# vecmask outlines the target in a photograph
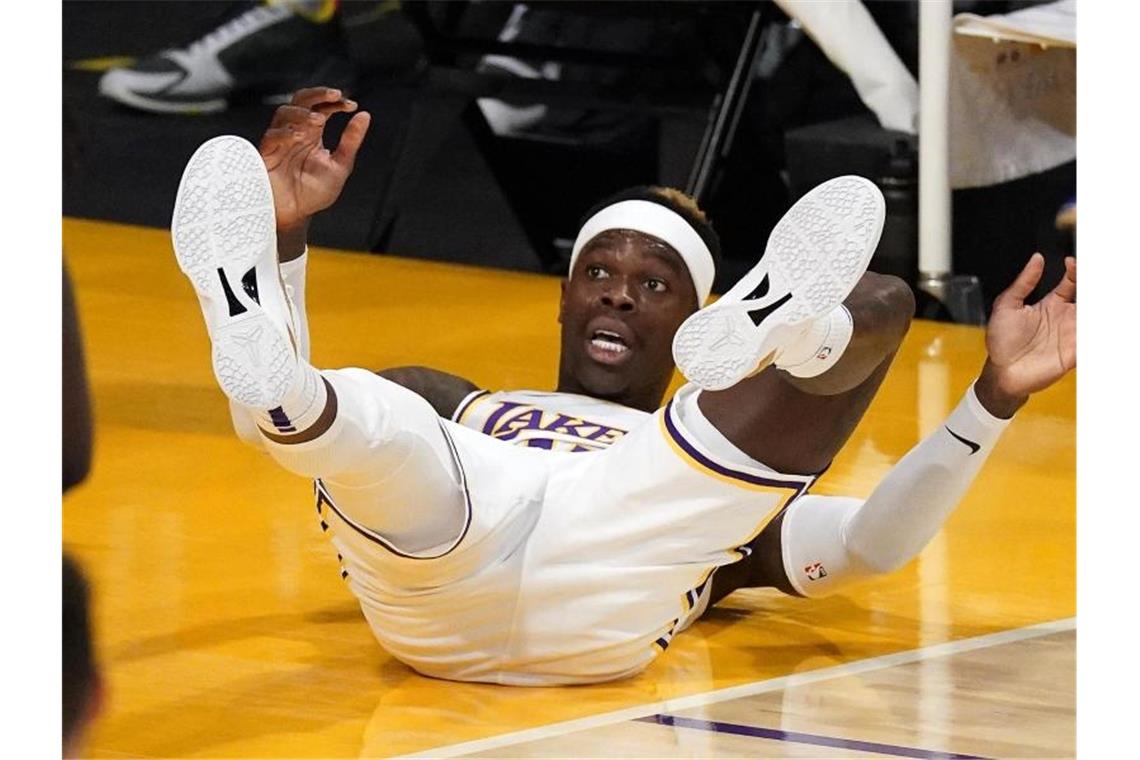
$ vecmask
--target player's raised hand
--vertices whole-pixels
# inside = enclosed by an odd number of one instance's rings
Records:
[[[983,375],[987,390],[1011,398],[1024,398],[1053,384],[1076,366],[1076,259],[1071,257],[1065,259],[1065,274],[1053,290],[1035,304],[1026,304],[1025,300],[1040,281],[1044,268],[1044,257],[1035,253],[1013,283],[995,301],[986,332],[986,345],[989,356]],[[977,389],[981,400],[985,402],[980,384]]]
[[[341,112],[350,113],[356,110],[358,104],[343,97],[341,91],[333,88],[318,87],[298,90],[289,104],[279,107],[258,147],[267,168],[274,196],[277,225],[280,230],[305,223],[314,214],[330,206],[338,197],[354,165],[357,153],[370,124],[370,115],[366,112],[357,113],[350,119],[335,150],[330,151],[323,144],[324,129],[330,115]]]

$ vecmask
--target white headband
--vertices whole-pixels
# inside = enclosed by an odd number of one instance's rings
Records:
[[[715,274],[715,267],[713,257],[705,243],[687,220],[676,212],[660,204],[643,200],[624,200],[603,208],[591,217],[580,230],[573,246],[570,262],[571,275],[578,255],[588,242],[603,232],[615,229],[628,229],[648,234],[665,242],[678,252],[687,267],[695,287],[699,305],[703,305],[711,291]]]

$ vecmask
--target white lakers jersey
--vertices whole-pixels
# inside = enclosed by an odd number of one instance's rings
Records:
[[[502,441],[525,447],[574,452],[593,451],[606,448],[649,417],[648,413],[619,404],[573,393],[530,391],[477,391],[468,395],[460,404],[452,418],[456,422]]]
[[[397,658],[429,677],[521,685],[587,684],[630,676],[644,669],[706,607],[715,569],[746,557],[751,542],[812,480],[722,460],[688,429],[674,402],[652,414],[576,394],[516,391],[472,394],[457,410],[453,421],[430,420],[440,426],[466,502],[465,522],[447,544],[413,553],[367,527],[367,514],[376,506],[362,496],[368,489],[322,482],[318,486],[320,524],[338,551],[343,577],[356,596],[377,640]],[[431,407],[413,394],[357,370],[386,395],[389,406],[406,403],[430,415]],[[361,430],[382,427],[381,404],[364,404],[359,410]],[[420,479],[400,484],[407,467],[383,471],[385,488],[400,487],[415,495]]]

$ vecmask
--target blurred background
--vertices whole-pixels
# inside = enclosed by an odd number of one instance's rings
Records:
[[[581,215],[601,197],[636,183],[667,184],[694,194],[715,222],[727,257],[715,289],[722,292],[758,259],[772,226],[798,197],[823,179],[848,172],[878,181],[888,198],[888,223],[872,268],[917,282],[919,235],[918,101],[920,16],[918,0],[803,2],[506,2],[465,0],[234,2],[86,2],[63,4],[65,180],[64,215],[166,228],[182,166],[198,144],[216,134],[235,133],[256,142],[281,99],[298,87],[322,83],[341,87],[374,115],[373,127],[342,199],[313,223],[313,244],[535,272],[564,273]],[[1058,62],[1030,39],[956,36],[950,55],[951,135],[976,135],[974,147],[951,142],[950,269],[974,279],[968,307],[921,299],[919,315],[976,323],[1031,251],[1047,256],[1046,283],[1060,275],[1062,257],[1075,251],[1075,116],[1067,116],[1072,150],[1052,138],[1026,142],[1024,105],[1040,110],[1039,100],[1076,102],[1068,67],[1075,68],[1075,41]],[[1007,79],[990,83],[1016,136],[999,146],[988,131],[997,111],[965,79],[1004,73]],[[947,12],[987,17],[1073,3],[941,2]],[[954,102],[964,94],[974,113]],[[974,131],[953,118],[976,121]]]

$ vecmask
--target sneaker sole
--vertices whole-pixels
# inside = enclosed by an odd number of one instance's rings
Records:
[[[173,247],[181,270],[189,278],[201,301],[210,304],[206,319],[213,346],[214,375],[226,396],[241,404],[267,410],[277,407],[292,384],[296,370],[295,353],[286,335],[253,297],[241,285],[252,269],[263,300],[280,281],[277,266],[275,218],[272,192],[262,159],[253,145],[238,137],[224,136],[208,140],[191,156],[180,182],[171,225]]]
[[[760,262],[717,302],[688,317],[673,338],[673,356],[678,368],[686,378],[707,390],[722,390],[765,368],[775,354],[781,337],[791,338],[802,323],[828,313],[844,301],[862,276],[878,244],[885,217],[885,203],[879,189],[866,178],[851,175],[834,178],[814,188],[797,201],[773,229]]]

